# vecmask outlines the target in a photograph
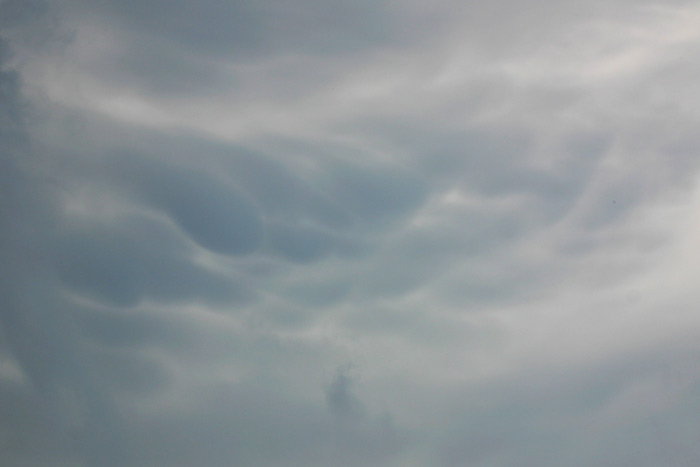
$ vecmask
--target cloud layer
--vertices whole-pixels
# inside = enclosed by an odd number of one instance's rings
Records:
[[[697,75],[700,7],[692,2],[500,2],[326,1],[197,2],[60,0],[56,2],[2,0],[0,7],[0,456],[3,465],[204,466],[423,466],[698,465],[700,432],[699,293],[700,176]]]

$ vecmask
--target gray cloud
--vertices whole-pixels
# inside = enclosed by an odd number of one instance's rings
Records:
[[[275,0],[255,3],[204,1],[194,8],[187,2],[138,1],[118,2],[108,1],[89,2],[71,1],[60,2],[60,7],[75,15],[67,19],[70,28],[73,20],[95,22],[113,33],[120,44],[119,52],[111,57],[96,57],[86,65],[112,82],[118,80],[153,94],[212,94],[212,88],[222,89],[237,79],[216,61],[231,58],[247,63],[255,63],[267,58],[290,55],[331,56],[337,54],[352,54],[377,47],[388,42],[392,26],[386,2],[354,2],[339,0],[321,5],[308,1],[297,2],[293,5]],[[80,40],[80,26],[76,24],[77,34]]]
[[[137,217],[122,222],[117,228],[107,229],[87,226],[76,233],[67,233],[58,246],[57,256],[57,270],[63,284],[78,291],[115,305],[135,305],[142,299],[180,301],[188,299],[212,300],[221,302],[243,300],[248,294],[246,290],[234,281],[193,264],[182,252],[188,250],[188,245],[173,236],[166,227],[148,218]]]
[[[574,2],[481,5],[439,1],[428,7],[411,2],[210,2],[15,2],[0,2],[0,253],[0,463],[4,465],[252,465],[506,466],[511,465],[697,465],[697,294],[698,252],[697,75],[699,9],[691,3]]]
[[[349,416],[358,415],[362,409],[360,403],[352,393],[351,387],[353,380],[349,373],[352,369],[352,365],[346,365],[339,368],[333,380],[326,390],[326,399],[330,409],[335,413],[341,416]]]

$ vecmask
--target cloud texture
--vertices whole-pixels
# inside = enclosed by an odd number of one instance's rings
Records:
[[[700,329],[698,279],[700,275],[700,97],[698,83],[700,5],[688,1],[524,2],[306,1],[33,1],[0,1],[0,464],[10,466],[591,466],[696,466],[700,460]]]

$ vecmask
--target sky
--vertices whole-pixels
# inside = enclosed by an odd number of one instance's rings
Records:
[[[700,460],[700,141],[700,2],[673,0],[552,1],[282,0],[0,0],[0,463],[4,466],[306,466],[468,467],[531,466],[698,466]]]

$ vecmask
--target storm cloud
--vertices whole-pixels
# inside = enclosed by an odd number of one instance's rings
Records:
[[[306,1],[0,1],[0,464],[11,466],[329,466],[658,466],[699,464],[700,320],[697,313],[700,266],[700,156],[698,79],[700,6],[690,1],[520,2]]]

